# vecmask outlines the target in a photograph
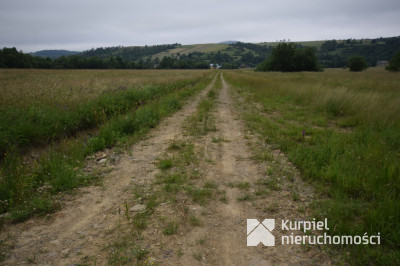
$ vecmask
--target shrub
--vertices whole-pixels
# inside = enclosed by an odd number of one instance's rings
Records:
[[[398,52],[390,61],[389,65],[386,68],[386,70],[395,71],[400,71],[400,52]]]
[[[359,72],[367,69],[368,66],[366,61],[364,57],[360,56],[354,56],[349,59],[348,64],[350,71],[357,72]]]

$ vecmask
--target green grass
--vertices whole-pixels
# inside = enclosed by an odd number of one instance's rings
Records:
[[[157,162],[157,167],[162,170],[165,170],[171,168],[173,166],[173,162],[171,158],[167,158],[159,160],[158,164]]]
[[[200,101],[197,107],[197,112],[192,116],[187,119],[185,127],[188,133],[192,136],[197,136],[206,135],[212,131],[216,131],[215,118],[211,113],[214,108],[217,95],[219,91],[222,86],[219,76],[217,76],[216,80],[213,87],[208,92],[205,98]]]
[[[362,73],[349,73],[343,70],[326,70],[322,73],[255,73],[247,71],[225,71],[226,80],[244,97],[247,108],[244,117],[248,127],[260,135],[263,140],[274,148],[281,149],[300,171],[303,178],[313,181],[318,190],[327,196],[316,204],[314,215],[322,219],[327,217],[331,235],[362,235],[366,232],[370,235],[375,235],[380,232],[382,241],[380,246],[351,246],[343,247],[350,253],[349,262],[353,264],[400,264],[400,254],[398,246],[400,235],[400,168],[399,160],[400,142],[400,76],[380,69],[370,69]],[[271,188],[276,186],[281,171],[275,167],[269,173],[272,179],[265,180],[265,184]],[[261,104],[261,110],[253,106],[254,101]],[[297,194],[293,191],[292,196],[293,200],[298,200]]]
[[[200,226],[202,225],[202,221],[197,216],[193,214],[191,214],[190,219],[190,224],[193,226]]]
[[[242,190],[246,190],[246,191],[250,189],[251,186],[249,182],[245,181],[241,182],[240,182],[236,184],[236,187]]]
[[[30,164],[24,163],[23,157],[16,152],[8,152],[0,166],[0,213],[9,212],[11,217],[7,218],[13,222],[20,222],[34,215],[39,215],[56,211],[60,207],[55,202],[55,197],[59,192],[70,191],[77,187],[91,184],[100,178],[93,174],[87,174],[82,171],[86,156],[98,151],[118,145],[129,145],[144,136],[150,129],[154,127],[165,117],[179,110],[184,100],[205,87],[211,79],[206,78],[191,86],[178,87],[158,99],[129,112],[124,115],[119,115],[111,118],[100,126],[96,135],[88,139],[83,138],[67,139],[61,141],[55,145],[49,147],[49,151],[44,153],[37,162]],[[168,163],[163,166],[168,167]]]
[[[167,225],[165,229],[164,227],[163,234],[168,235],[172,235],[177,233],[179,227],[179,223],[175,221],[170,221]]]
[[[122,85],[114,89],[100,90],[96,96],[92,93],[86,97],[86,91],[67,89],[69,93],[59,92],[60,95],[53,95],[50,100],[48,94],[55,94],[42,88],[38,88],[42,92],[41,96],[34,95],[32,100],[21,98],[22,103],[14,103],[4,102],[0,108],[0,158],[4,157],[4,154],[12,150],[16,150],[22,152],[30,147],[37,146],[41,146],[47,142],[61,139],[67,136],[73,135],[82,130],[94,128],[102,124],[112,117],[129,112],[131,110],[179,89],[189,86],[193,86],[200,79],[197,75],[192,78],[188,77],[171,83],[166,79],[165,83],[161,85],[151,85],[150,81],[145,85]],[[5,98],[11,96],[7,88],[0,88],[6,93]],[[74,98],[81,95],[81,99],[70,100],[70,98]],[[11,83],[6,86],[16,86]],[[18,92],[18,87],[14,89]],[[0,101],[6,101],[1,98]]]

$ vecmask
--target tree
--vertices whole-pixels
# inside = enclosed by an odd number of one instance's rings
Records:
[[[364,57],[360,56],[354,56],[350,58],[348,62],[348,65],[350,69],[350,71],[357,72],[359,72],[367,69],[368,66],[366,61]]]
[[[164,69],[171,69],[175,67],[175,63],[173,59],[174,58],[168,57],[164,57],[161,61],[159,65],[159,68]]]
[[[394,56],[390,61],[388,67],[387,65],[386,70],[395,71],[400,71],[400,52],[397,52]]]
[[[284,72],[303,71],[319,71],[320,69],[316,55],[316,50],[310,47],[304,48],[295,47],[297,46],[293,43],[280,43],[277,47],[273,49],[270,56],[256,68],[256,71],[280,71]]]

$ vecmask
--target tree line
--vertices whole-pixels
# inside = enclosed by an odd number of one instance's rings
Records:
[[[150,56],[146,61],[141,59],[136,62],[122,59],[122,56],[111,56],[103,58],[98,57],[98,56],[84,57],[80,55],[62,56],[55,59],[32,56],[19,51],[15,48],[3,48],[0,52],[0,68],[29,68],[52,69],[152,69],[156,68],[169,69],[202,69],[209,68],[209,64],[205,61],[187,60],[177,60],[170,57],[165,57],[160,63],[158,58],[152,60]]]
[[[369,66],[376,66],[378,60],[390,60],[400,49],[400,37],[392,37],[390,38],[381,38],[369,40],[358,40],[350,39],[342,41],[330,40],[323,43],[318,54],[319,61],[323,67],[328,68],[346,67],[350,58],[356,55],[361,56],[364,58]]]

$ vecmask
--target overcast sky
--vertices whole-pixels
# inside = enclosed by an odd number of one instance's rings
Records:
[[[148,45],[172,43],[192,44],[203,43],[212,43],[230,40],[246,42],[258,42],[282,40],[301,41],[335,39],[391,37],[400,35],[400,0],[243,0],[200,0],[196,1],[182,0],[60,0],[0,0],[0,47],[14,47],[25,52],[30,52],[45,49],[63,49],[80,51],[98,47]]]

